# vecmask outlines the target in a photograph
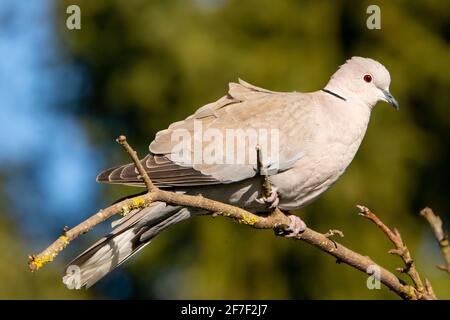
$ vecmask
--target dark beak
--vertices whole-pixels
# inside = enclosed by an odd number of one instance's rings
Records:
[[[382,90],[384,95],[385,101],[392,105],[396,110],[399,110],[399,105],[398,101],[394,98],[390,92],[386,90]]]

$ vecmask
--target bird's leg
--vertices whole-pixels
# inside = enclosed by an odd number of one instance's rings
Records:
[[[271,186],[268,175],[269,169],[268,171],[270,165],[263,164],[263,160],[262,153],[261,149],[259,145],[256,146],[257,158],[257,170],[259,175],[263,177],[262,192],[263,196],[255,200],[260,204],[267,205],[269,209],[275,209],[278,205],[280,200],[278,195],[277,188]],[[270,161],[267,162],[270,163]]]
[[[268,196],[263,196],[259,198],[256,199],[256,202],[268,206],[268,208],[273,209],[277,207],[279,203],[280,199],[279,200],[278,192],[276,187],[271,187],[271,189]]]
[[[262,188],[262,192],[263,196],[256,199],[256,202],[268,206],[271,210],[273,215],[277,211],[284,214],[285,213],[280,210],[277,207],[280,201],[278,193],[278,188],[271,185],[268,175],[270,165],[268,166],[264,165],[262,160],[263,158],[261,149],[259,145],[256,146],[257,158],[257,168],[258,172],[263,178]],[[283,224],[276,228],[275,229],[275,234],[279,236],[290,237],[295,237],[306,230],[306,225],[298,216],[288,213],[288,217],[291,222],[287,225]]]
[[[275,229],[275,233],[277,236],[281,236],[290,238],[295,237],[305,231],[307,227],[305,223],[301,218],[297,216],[292,214],[288,214],[288,218],[290,219],[290,224],[288,225],[283,225]]]

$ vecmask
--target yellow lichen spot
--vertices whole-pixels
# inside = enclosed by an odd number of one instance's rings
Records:
[[[125,216],[130,212],[130,208],[128,206],[124,206],[121,208],[121,212],[120,214],[124,216]]]
[[[32,263],[35,265],[36,269],[38,269],[42,267],[43,265],[42,261],[39,259],[37,258],[36,257]]]
[[[241,223],[249,225],[254,225],[257,221],[258,223],[258,219],[257,217],[246,214],[245,213],[239,221]]]
[[[62,242],[62,245],[58,246],[54,249],[50,250],[45,254],[41,256],[35,256],[33,255],[29,256],[29,264],[31,271],[34,271],[39,269],[45,264],[53,261],[60,251],[61,251],[68,245],[70,241],[68,237],[65,235],[61,235],[58,240]]]
[[[135,208],[139,208],[145,204],[145,200],[141,198],[137,197],[139,198],[135,198],[133,201],[133,205]]]
[[[413,287],[409,285],[404,285],[406,286],[403,286],[402,290],[409,298],[414,299],[416,298],[416,293],[414,287]]]
[[[67,236],[63,235],[59,237],[61,238],[59,239],[63,242],[63,246],[65,247],[69,244],[69,240]]]
[[[35,265],[36,269],[36,270],[40,268],[45,264],[49,262],[53,261],[53,257],[50,255],[48,254],[42,257],[34,257],[32,263]]]

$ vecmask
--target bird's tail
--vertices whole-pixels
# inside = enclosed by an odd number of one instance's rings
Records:
[[[71,262],[66,269],[66,274],[63,278],[63,283],[70,289],[79,289],[83,287],[90,287],[149,243],[156,236],[165,229],[194,215],[200,213],[196,210],[177,206],[173,206],[160,202],[155,202],[148,207],[136,212],[131,212],[123,218],[113,223],[114,230],[108,235],[101,239]]]

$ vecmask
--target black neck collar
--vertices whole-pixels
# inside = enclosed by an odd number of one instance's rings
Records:
[[[346,101],[346,98],[343,97],[338,94],[331,91],[327,89],[323,89],[321,90],[336,97],[344,101]]]

